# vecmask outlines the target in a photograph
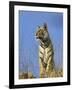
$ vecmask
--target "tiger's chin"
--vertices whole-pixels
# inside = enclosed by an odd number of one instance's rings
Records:
[[[35,35],[35,39],[38,43],[40,41],[38,37],[36,36]]]

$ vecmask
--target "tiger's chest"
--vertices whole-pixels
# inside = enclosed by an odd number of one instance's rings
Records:
[[[48,63],[47,62],[49,58],[52,54],[53,50],[52,49],[51,44],[46,48],[45,48],[41,46],[39,46],[39,58],[41,58],[42,59],[44,63]]]

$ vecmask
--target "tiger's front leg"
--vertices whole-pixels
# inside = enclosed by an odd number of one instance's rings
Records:
[[[46,65],[40,57],[39,61],[40,69],[40,78],[46,78],[47,77],[46,72]]]
[[[40,78],[45,78],[46,76],[46,67],[45,69],[46,65],[44,62],[44,50],[40,45],[39,47],[39,60],[40,72]]]
[[[43,65],[43,63],[40,58],[40,65],[39,63],[40,67],[40,78],[46,78],[47,77],[46,73],[46,69]]]

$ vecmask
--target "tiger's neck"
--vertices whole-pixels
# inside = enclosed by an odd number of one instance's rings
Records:
[[[51,42],[51,40],[49,39],[45,39],[47,40],[41,41],[40,46],[44,48],[44,49],[48,47]]]

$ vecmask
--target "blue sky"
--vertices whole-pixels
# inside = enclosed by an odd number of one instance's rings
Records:
[[[36,41],[35,34],[38,25],[41,25],[46,22],[48,26],[48,31],[50,35],[50,37],[52,41],[54,48],[54,60],[57,68],[58,66],[59,68],[62,67],[63,61],[63,13],[49,12],[39,12],[35,11],[37,12],[31,11],[19,11],[19,69],[21,73],[21,71],[28,72],[26,71],[31,71],[35,77],[39,77],[39,68],[38,53],[38,47],[39,43]]]

